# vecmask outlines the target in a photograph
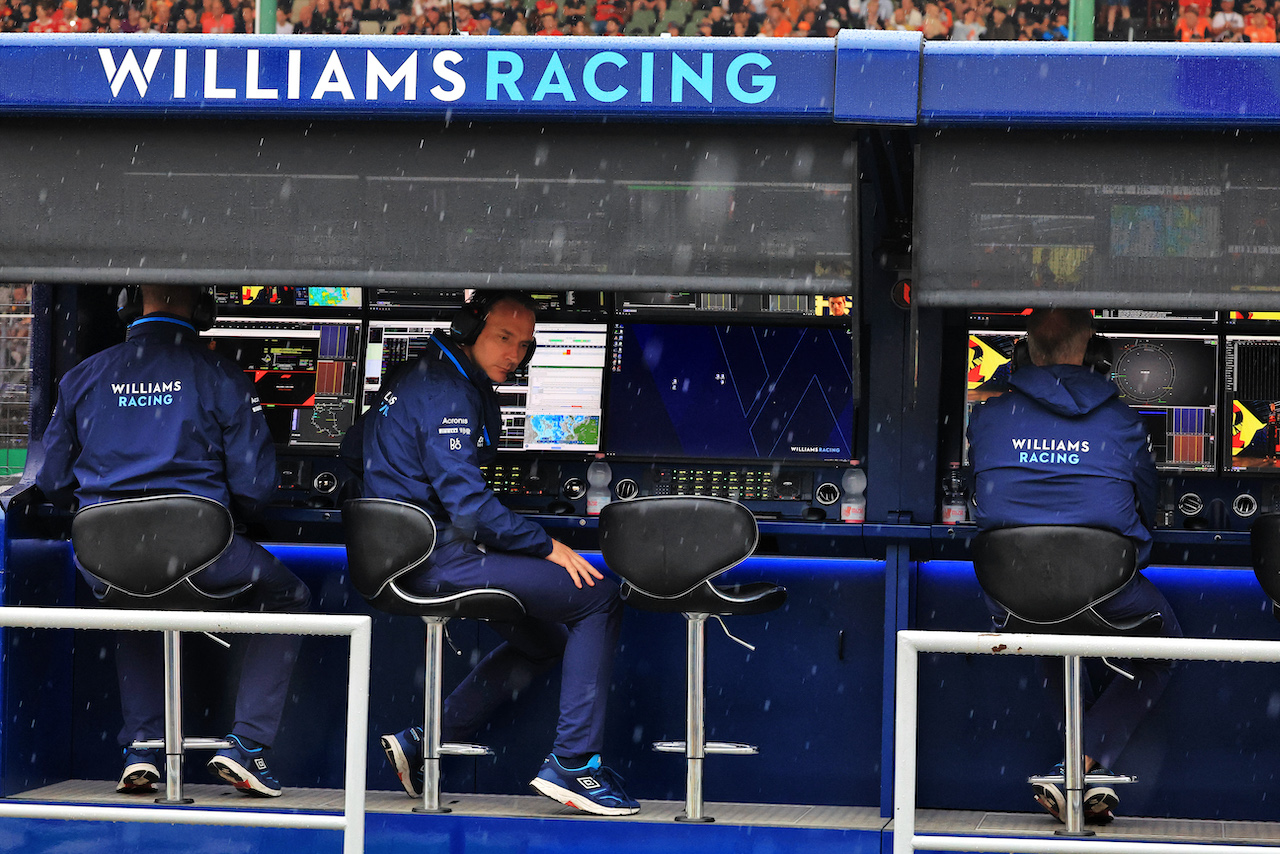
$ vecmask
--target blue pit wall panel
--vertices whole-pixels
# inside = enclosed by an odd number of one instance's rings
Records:
[[[131,115],[222,117],[627,121],[845,123],[900,126],[1065,126],[1217,128],[1272,127],[1280,123],[1280,46],[1263,44],[924,42],[919,34],[846,30],[835,39],[795,39],[377,36],[58,35],[8,34],[0,46],[0,114]]]

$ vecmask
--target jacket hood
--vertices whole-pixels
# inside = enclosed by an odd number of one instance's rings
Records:
[[[1019,368],[1011,377],[1010,384],[1053,412],[1069,417],[1083,415],[1096,409],[1113,397],[1118,396],[1118,389],[1108,377],[1083,366],[1071,365],[1054,365],[1045,367],[1027,366]]]

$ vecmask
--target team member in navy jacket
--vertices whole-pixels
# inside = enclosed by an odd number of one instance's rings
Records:
[[[277,483],[274,448],[253,387],[237,365],[203,346],[191,321],[200,294],[194,287],[142,286],[142,316],[129,325],[126,341],[90,357],[65,375],[59,385],[57,405],[43,439],[46,455],[36,483],[53,502],[82,507],[113,499],[165,493],[186,493],[208,497],[242,514],[254,514],[270,501]],[[300,640],[296,635],[247,636],[230,748],[217,752],[208,768],[247,794],[275,797],[283,792],[266,765],[264,754],[276,737]],[[129,750],[131,741],[163,737],[163,670],[160,640],[154,633],[120,632],[117,665],[124,722],[120,735],[126,763],[116,791],[152,792],[164,759],[160,750]],[[198,587],[215,592],[253,584],[246,610],[305,611],[311,600],[308,587],[259,545],[237,533],[221,558],[192,578]],[[97,594],[102,592],[101,582],[85,576]]]
[[[491,624],[505,638],[448,697],[443,708],[443,737],[447,741],[463,740],[479,728],[494,710],[562,656],[563,666],[559,722],[553,749],[530,785],[555,800],[601,816],[637,813],[639,805],[625,794],[615,774],[601,764],[605,707],[622,613],[617,586],[576,553],[532,522],[506,509],[486,483],[479,466],[495,457],[502,422],[494,385],[526,362],[535,343],[533,304],[521,295],[499,293],[477,297],[457,314],[448,337],[437,333],[411,369],[397,377],[365,424],[363,444],[366,495],[413,502],[430,512],[438,528],[438,542],[426,565],[398,582],[411,592],[429,594],[442,590],[490,586],[512,591],[524,604],[528,617],[516,624]],[[383,746],[410,797],[421,797],[423,772],[420,728],[382,737]]]
[[[974,519],[981,530],[1020,525],[1079,525],[1108,529],[1129,537],[1136,544],[1139,569],[1149,562],[1156,497],[1156,475],[1147,432],[1139,416],[1117,398],[1118,390],[1109,378],[1082,364],[1092,331],[1088,310],[1036,310],[1029,316],[1027,341],[1033,365],[1017,367],[1010,379],[1011,390],[976,407],[968,427],[974,473]],[[1135,659],[1124,664],[1133,681],[1101,668],[1087,679],[1084,730],[1085,771],[1106,774],[1134,731],[1164,691],[1173,664],[1167,661]],[[1165,636],[1180,637],[1182,632],[1167,600],[1140,572],[1128,585],[1096,608],[1105,618],[1122,619],[1160,612]],[[1085,785],[1086,818],[1106,821],[1118,800],[1110,786]],[[1056,817],[1065,809],[1065,794],[1054,784],[1035,784],[1036,799]],[[998,605],[987,600],[998,625],[1007,615]],[[1060,670],[1052,667],[1047,672],[1059,682]]]

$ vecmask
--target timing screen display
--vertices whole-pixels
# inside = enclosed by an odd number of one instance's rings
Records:
[[[1182,471],[1216,471],[1216,413],[1218,397],[1217,368],[1218,354],[1216,337],[1163,335],[1127,336],[1107,334],[1113,348],[1113,377],[1120,392],[1120,399],[1142,415],[1148,428],[1157,465],[1160,469]]]
[[[535,334],[537,346],[530,365],[496,387],[500,403],[503,425],[497,449],[512,451],[598,451],[600,447],[602,386],[607,344],[607,326],[602,323],[538,323]],[[370,321],[370,333],[366,351],[363,403],[365,410],[374,404],[386,379],[399,368],[413,363],[429,346],[429,336],[449,330],[448,321]]]
[[[235,361],[253,381],[275,444],[293,449],[335,449],[355,418],[360,321],[313,321],[239,318],[223,320],[202,335],[209,347]]]
[[[852,348],[849,330],[840,328],[692,325],[625,323],[615,327],[606,418],[607,451],[616,456],[761,460],[850,460],[853,455]]]
[[[1231,440],[1229,465],[1230,471],[1276,471],[1280,466],[1277,462],[1277,450],[1280,446],[1280,336],[1228,336],[1225,340],[1225,366],[1224,377],[1227,395],[1231,408]]]
[[[232,307],[246,307],[252,311],[271,313],[281,310],[293,310],[301,307],[318,308],[359,308],[361,304],[361,288],[355,287],[268,286],[220,286],[215,288],[215,301],[219,306]]]

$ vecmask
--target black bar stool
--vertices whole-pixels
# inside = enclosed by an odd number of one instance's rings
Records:
[[[705,741],[705,621],[710,617],[759,614],[776,609],[786,602],[786,588],[766,582],[718,588],[710,581],[744,560],[756,547],[759,532],[754,518],[744,505],[722,498],[673,496],[613,502],[602,509],[599,522],[600,543],[605,562],[624,582],[620,592],[626,603],[641,610],[683,614],[686,619],[686,741],[657,743],[653,746],[658,752],[685,753],[687,761],[685,814],[676,821],[709,822],[714,820],[703,814],[703,763],[707,753],[757,754],[754,745]]]
[[[983,590],[1010,613],[1003,631],[1103,635],[1149,635],[1159,633],[1164,617],[1152,612],[1125,624],[1110,623],[1093,608],[1113,595],[1136,575],[1136,548],[1127,537],[1105,530],[1075,526],[1028,526],[993,530],[978,535],[973,541],[972,554],[976,576]],[[1028,782],[1063,784],[1067,793],[1066,828],[1056,832],[1062,835],[1086,836],[1094,833],[1084,829],[1083,806],[1082,676],[1080,655],[1065,655],[1064,662],[1065,727],[1064,776],[1031,777]],[[1135,777],[1127,775],[1089,775],[1089,782],[1108,784],[1137,782]]]
[[[72,545],[78,564],[107,587],[100,604],[114,608],[215,611],[234,610],[249,586],[216,595],[196,588],[190,578],[215,561],[233,541],[233,521],[228,509],[212,499],[187,494],[166,494],[105,502],[82,508],[72,522]],[[183,764],[186,749],[220,749],[231,746],[225,739],[183,736],[181,680],[181,632],[163,631],[165,676],[165,737],[161,740],[137,740],[130,746],[135,749],[163,749],[166,757],[166,796],[155,801],[162,804],[188,804],[194,802],[183,793]]]
[[[1258,518],[1251,527],[1251,543],[1255,575],[1272,604],[1273,615],[1280,621],[1280,514],[1267,514]]]
[[[453,591],[431,596],[416,596],[397,587],[395,579],[425,563],[434,548],[437,532],[432,518],[418,505],[390,499],[364,498],[347,501],[342,508],[349,571],[354,587],[372,607],[390,614],[420,617],[426,625],[425,704],[423,744],[424,764],[423,804],[414,812],[447,813],[451,810],[440,806],[440,759],[442,755],[492,755],[492,751],[483,745],[441,742],[442,691],[442,655],[446,623],[453,617],[509,622],[522,618],[526,611],[517,597],[504,589],[487,588]]]

